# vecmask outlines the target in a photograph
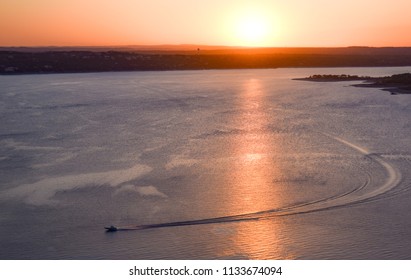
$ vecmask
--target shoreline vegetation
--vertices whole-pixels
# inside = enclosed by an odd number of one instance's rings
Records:
[[[411,73],[404,73],[390,76],[378,77],[351,75],[342,74],[340,75],[324,75],[318,74],[303,78],[293,79],[303,81],[322,82],[331,82],[354,81],[364,81],[360,84],[355,84],[352,86],[361,87],[366,87],[381,88],[382,90],[390,92],[392,95],[401,94],[411,94]]]
[[[331,48],[251,48],[187,45],[175,46],[93,47],[51,47],[34,48],[16,47],[0,47],[0,75],[31,74],[76,73],[126,71],[194,70],[223,69],[257,69],[299,67],[376,67],[411,66],[411,47],[385,48],[361,47]]]

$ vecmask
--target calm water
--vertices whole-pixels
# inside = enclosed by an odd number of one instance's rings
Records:
[[[409,68],[347,68],[158,72],[0,76],[0,259],[411,259],[411,95],[392,95],[378,89],[349,87],[352,82],[316,83],[291,80],[313,74],[352,74],[378,76],[410,72]],[[151,225],[148,229],[104,233],[104,227],[112,224],[124,229],[139,225]]]

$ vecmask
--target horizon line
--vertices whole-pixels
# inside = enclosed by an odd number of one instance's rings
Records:
[[[0,45],[0,48],[145,48],[149,49],[158,47],[161,48],[174,48],[194,47],[217,48],[250,49],[285,49],[283,48],[293,49],[297,48],[302,49],[306,49],[325,48],[329,49],[348,48],[411,48],[411,45],[398,46],[388,45],[383,46],[361,45],[332,46],[252,46],[230,45],[217,45],[195,44],[130,44],[126,44],[122,45]]]

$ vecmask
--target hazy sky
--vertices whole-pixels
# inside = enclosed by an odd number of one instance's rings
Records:
[[[152,0],[0,0],[0,46],[41,46],[54,45],[58,46],[89,45],[181,44],[234,45],[263,46],[350,46],[354,45],[381,46],[411,46],[411,0],[348,0],[342,1],[320,0]]]

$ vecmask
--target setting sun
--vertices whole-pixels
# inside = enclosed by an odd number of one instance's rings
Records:
[[[266,21],[265,23],[263,19],[255,17],[248,17],[239,23],[238,29],[238,33],[239,39],[244,41],[247,45],[253,45],[257,44],[258,45],[262,43],[263,43],[267,36],[268,31]]]
[[[248,8],[237,12],[232,19],[232,27],[231,31],[232,37],[232,44],[240,46],[245,46],[260,47],[271,46],[275,43],[277,35],[277,28],[278,24],[276,21],[277,17],[272,13],[268,13],[262,9],[253,8],[255,9]]]

